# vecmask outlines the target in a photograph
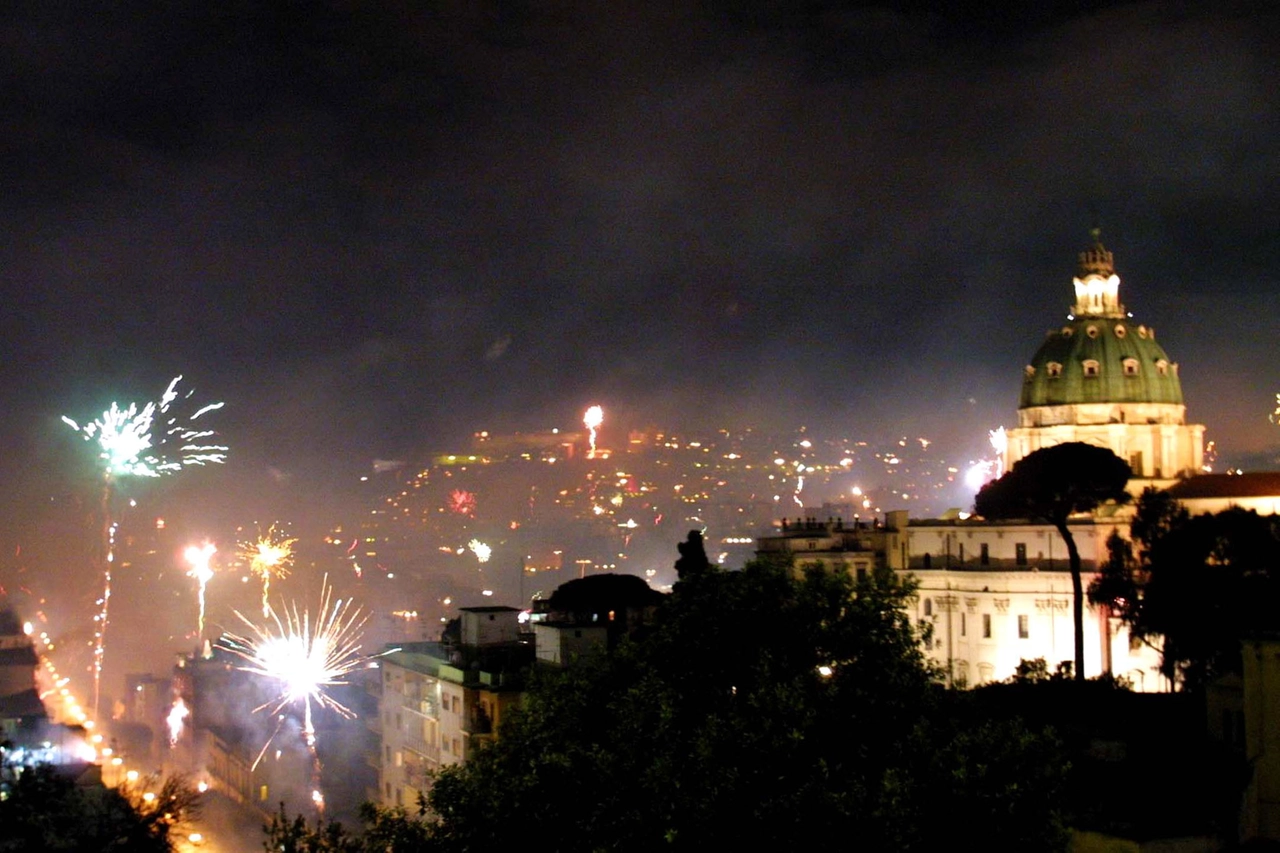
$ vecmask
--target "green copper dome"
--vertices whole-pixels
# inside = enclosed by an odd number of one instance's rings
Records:
[[[1112,253],[1104,248],[1095,229],[1093,246],[1080,254],[1078,275],[1074,280],[1076,301],[1068,324],[1050,334],[1025,369],[1020,408],[1082,404],[1152,403],[1180,405],[1184,403],[1177,367],[1156,341],[1154,330],[1132,323],[1119,298],[1119,279],[1114,270]]]
[[[1184,404],[1177,368],[1154,338],[1154,331],[1126,320],[1100,317],[1082,317],[1071,321],[1060,330],[1051,332],[1025,369],[1019,408],[1092,403],[1145,403]]]

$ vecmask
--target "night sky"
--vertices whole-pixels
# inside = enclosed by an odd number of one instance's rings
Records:
[[[1122,275],[1122,298],[1180,365],[1191,419],[1207,424],[1225,459],[1266,464],[1280,440],[1268,418],[1280,380],[1275,344],[1280,293],[1280,10],[1273,4],[995,3],[984,12],[938,13],[933,3],[757,2],[186,2],[15,0],[0,10],[0,269],[7,326],[0,343],[6,505],[76,481],[82,446],[57,416],[90,419],[113,399],[153,399],[180,372],[203,399],[228,402],[217,423],[234,452],[221,481],[265,493],[368,468],[371,461],[457,445],[475,429],[575,428],[586,404],[602,403],[614,423],[693,429],[720,425],[801,426],[847,436],[912,434],[980,451],[988,429],[1014,422],[1022,366],[1069,308],[1076,255],[1097,223]]]

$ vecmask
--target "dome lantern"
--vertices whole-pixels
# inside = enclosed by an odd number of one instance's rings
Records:
[[[1093,246],[1079,253],[1079,269],[1074,281],[1076,300],[1072,310],[1073,317],[1091,317],[1122,318],[1126,316],[1125,307],[1120,303],[1118,295],[1119,278],[1114,269],[1113,256],[1100,242],[1100,229],[1094,228],[1091,232],[1094,242]]]

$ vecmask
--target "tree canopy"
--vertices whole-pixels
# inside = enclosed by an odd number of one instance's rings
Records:
[[[1072,515],[1092,511],[1106,502],[1122,503],[1129,499],[1125,487],[1131,475],[1130,466],[1108,449],[1079,442],[1070,442],[1035,451],[1017,462],[1006,475],[985,485],[975,497],[975,511],[985,518],[1039,520],[1053,524],[1066,544],[1073,587],[1074,668],[1077,680],[1084,680],[1083,589],[1079,551],[1067,522]]]
[[[914,590],[886,569],[856,584],[846,574],[757,562],[736,573],[711,568],[685,576],[642,641],[622,644],[611,656],[540,674],[519,713],[473,761],[443,770],[430,794],[432,841],[444,850],[483,850],[524,843],[560,850],[639,850],[744,845],[796,849],[847,834],[874,849],[932,847],[951,837],[954,825],[980,821],[989,849],[1052,849],[1062,838],[1053,798],[1063,770],[1051,740],[1008,724],[976,719],[966,726],[956,708],[964,697],[939,687],[904,605]]]
[[[132,853],[165,853],[171,851],[185,821],[192,817],[197,806],[194,788],[182,777],[171,777],[155,784],[154,797],[147,801],[131,789],[107,788],[98,783],[79,785],[73,777],[47,764],[23,767],[12,763],[5,757],[0,778],[0,853],[34,851],[118,851]]]
[[[1160,647],[1163,673],[1183,689],[1199,690],[1221,674],[1240,671],[1240,640],[1251,633],[1280,630],[1274,604],[1280,597],[1280,518],[1235,508],[1213,515],[1188,516],[1165,495],[1153,492],[1142,495],[1130,530],[1135,549],[1122,540],[1111,542],[1108,565],[1089,591],[1092,599],[1110,604],[1136,635]]]
[[[757,561],[737,573],[709,565],[687,574],[660,604],[646,632],[621,642],[610,654],[536,672],[520,710],[506,717],[496,740],[480,748],[469,761],[440,771],[419,818],[402,810],[366,809],[364,837],[327,824],[312,829],[283,815],[272,822],[269,849],[310,853],[373,850],[486,851],[511,847],[571,851],[731,848],[801,849],[846,837],[869,849],[937,849],[954,844],[956,826],[981,826],[984,850],[1060,850],[1066,837],[1060,812],[1067,765],[1060,743],[1048,733],[989,715],[971,692],[947,690],[922,651],[921,632],[906,612],[915,588],[886,568],[856,582],[846,573]]]

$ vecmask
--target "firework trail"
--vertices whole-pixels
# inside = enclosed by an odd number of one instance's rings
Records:
[[[140,407],[135,402],[122,409],[115,401],[97,419],[83,425],[65,415],[61,420],[98,448],[98,459],[103,471],[102,515],[105,562],[103,573],[103,592],[97,603],[100,609],[95,617],[93,665],[93,709],[97,716],[111,593],[111,571],[114,560],[115,537],[119,524],[113,517],[111,504],[116,480],[121,477],[158,477],[176,473],[186,466],[224,463],[228,447],[213,442],[216,432],[195,424],[200,417],[223,407],[221,402],[205,405],[186,417],[175,410],[174,403],[190,401],[194,391],[181,394],[176,389],[183,376],[173,378],[158,401],[149,402]],[[162,422],[156,430],[157,415]]]
[[[289,567],[293,561],[293,545],[297,542],[297,538],[287,538],[272,525],[265,535],[260,535],[257,541],[242,543],[240,547],[240,555],[248,562],[251,572],[262,579],[262,612],[264,619],[270,616],[269,592],[271,577],[282,578],[289,576]]]
[[[326,687],[346,684],[345,676],[366,664],[369,659],[360,653],[361,633],[367,617],[347,599],[334,600],[326,577],[322,587],[320,607],[316,617],[294,604],[278,611],[273,608],[265,626],[256,624],[237,611],[237,615],[249,630],[245,635],[226,633],[218,644],[246,662],[239,669],[261,676],[274,683],[278,691],[271,699],[254,709],[255,713],[267,709],[276,716],[287,706],[300,704],[303,711],[303,737],[312,758],[314,790],[318,793],[320,768],[311,705],[334,710],[347,719],[354,719],[356,713],[328,694]],[[255,769],[274,737],[274,732],[263,746],[253,764]],[[315,800],[318,808],[324,809],[321,797]]]
[[[198,583],[198,592],[199,610],[197,639],[202,638],[204,626],[206,605],[206,599],[205,595],[208,582],[212,578],[214,573],[210,563],[211,557],[218,551],[212,543],[206,543],[202,546],[189,546],[184,553],[184,557],[191,567],[187,575],[196,579]]]
[[[597,405],[593,405],[587,409],[584,415],[583,422],[589,431],[589,441],[590,447],[589,454],[589,458],[594,458],[596,454],[596,448],[597,430],[601,425],[603,421],[603,411],[601,406]]]
[[[478,539],[473,539],[468,543],[467,547],[476,557],[479,563],[487,563],[491,557],[492,551],[492,547]]]

